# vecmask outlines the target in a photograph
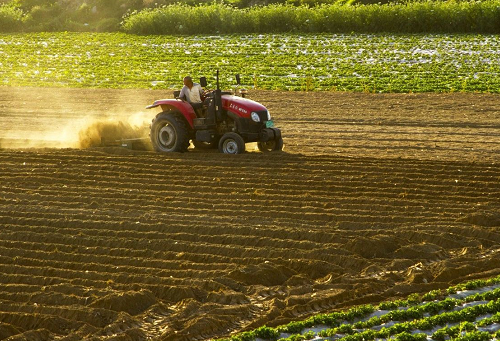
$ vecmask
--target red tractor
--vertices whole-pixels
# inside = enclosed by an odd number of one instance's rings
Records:
[[[219,87],[219,74],[217,70],[217,90],[204,91],[203,102],[203,109],[195,111],[189,103],[178,98],[179,91],[174,92],[174,99],[164,99],[155,101],[149,108],[161,107],[162,112],[156,115],[151,124],[150,137],[154,149],[159,152],[186,152],[191,140],[196,148],[218,148],[220,152],[230,154],[239,154],[245,152],[245,143],[256,142],[260,151],[280,151],[284,147],[280,129],[275,128],[268,110],[261,104],[245,98],[246,90],[239,90],[240,96],[234,95],[230,92],[222,92]],[[200,84],[204,89],[207,85],[206,77],[201,77]],[[238,86],[240,85],[240,78],[237,74],[236,79]]]

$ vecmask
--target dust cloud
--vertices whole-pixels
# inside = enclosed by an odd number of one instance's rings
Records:
[[[149,131],[147,124],[137,122],[138,117],[131,117],[128,121],[114,120],[97,120],[89,122],[89,124],[81,128],[78,133],[78,142],[76,146],[77,148],[84,149],[101,146],[119,145],[128,140],[143,139],[147,139]]]
[[[38,149],[91,148],[99,146],[122,145],[121,141],[125,139],[143,139],[143,144],[151,144],[149,140],[149,125],[156,112],[144,110],[145,106],[151,103],[156,99],[172,95],[163,91],[140,91],[133,89],[110,91],[106,89],[41,88],[14,88],[0,87],[0,149]],[[134,142],[134,150],[138,143]]]
[[[141,145],[140,149],[148,149],[146,145],[149,140],[149,124],[150,116],[146,117],[144,113],[139,113],[126,117],[112,117],[106,118],[91,116],[86,117],[75,120],[52,122],[39,122],[37,126],[28,131],[16,130],[12,130],[8,132],[7,136],[0,137],[0,148],[7,149],[34,148],[67,148],[84,149],[103,146],[118,146],[124,143],[133,140],[135,145]]]

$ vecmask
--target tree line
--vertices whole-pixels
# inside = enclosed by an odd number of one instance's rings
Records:
[[[143,34],[178,34],[211,33],[247,33],[251,32],[268,33],[267,26],[271,25],[269,33],[277,31],[302,32],[382,32],[386,31],[406,33],[431,32],[500,33],[500,0],[472,0],[468,1],[452,0],[443,1],[439,0],[182,0],[96,0],[0,0],[0,32],[41,32],[48,31],[115,32],[120,31]],[[251,20],[250,24],[243,27],[241,20]],[[212,27],[214,22],[219,22],[221,27]],[[172,24],[183,20],[187,24]],[[281,23],[277,28],[272,25],[277,22]],[[235,21],[240,18],[240,23]]]

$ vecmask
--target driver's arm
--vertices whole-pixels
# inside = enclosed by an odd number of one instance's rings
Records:
[[[187,101],[187,94],[185,88],[182,88],[180,93],[179,95],[179,99],[184,100],[182,101]]]

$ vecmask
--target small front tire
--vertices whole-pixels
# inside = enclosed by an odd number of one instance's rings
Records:
[[[223,135],[220,140],[218,145],[220,153],[231,154],[242,154],[245,150],[245,143],[243,139],[240,135],[236,133],[231,132]]]
[[[280,137],[276,140],[272,140],[265,142],[259,142],[257,143],[258,149],[262,152],[281,151],[283,148],[283,141],[282,137]]]

